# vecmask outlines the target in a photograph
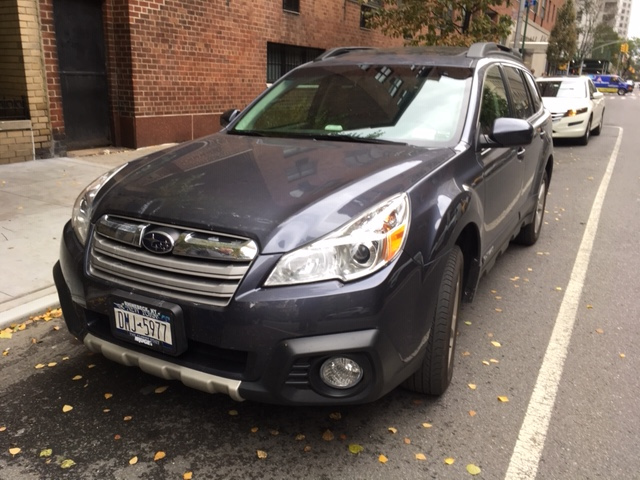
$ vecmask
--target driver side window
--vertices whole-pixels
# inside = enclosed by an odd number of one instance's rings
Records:
[[[487,135],[491,132],[494,121],[498,118],[509,116],[509,109],[506,90],[500,70],[497,66],[491,66],[488,70],[485,76],[480,113],[480,133]]]

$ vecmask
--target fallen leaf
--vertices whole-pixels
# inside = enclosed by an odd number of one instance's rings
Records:
[[[66,413],[74,409],[73,408],[73,407],[69,405],[64,405],[62,409],[63,413]]]
[[[40,363],[39,365],[38,363],[35,367],[35,369],[41,369],[45,367],[45,365]]]
[[[468,386],[471,390],[475,390],[477,389],[477,385],[475,384],[468,384]]]
[[[76,381],[81,379],[84,378],[80,375],[77,375],[73,377],[72,380]]]
[[[627,356],[623,353],[621,353],[619,354],[620,358],[624,358]]]
[[[0,432],[2,432],[6,431],[6,426],[0,426]]]
[[[422,427],[425,428],[432,428],[432,424],[428,423],[422,423]]]
[[[444,461],[445,464],[450,465],[454,464],[455,460],[454,458],[448,457],[449,458],[445,458]]]
[[[589,304],[587,304],[586,307],[588,309],[593,309],[593,306]]]
[[[384,455],[383,454],[379,455],[378,459],[380,463],[385,464],[388,462],[388,458]]]
[[[238,416],[238,411],[236,410],[232,410],[228,411],[228,413],[230,416]]]
[[[26,325],[27,324],[23,323],[19,325],[18,324],[17,330],[22,331],[26,329]]]
[[[166,454],[166,453],[162,451],[158,451],[154,456],[154,461],[157,461],[162,459],[165,458]]]
[[[70,359],[70,358],[69,356],[65,356],[61,358],[63,359],[61,360],[66,361]]]
[[[499,401],[504,403],[509,402],[509,400],[507,396],[499,396],[497,397]]]
[[[20,453],[21,451],[21,449],[17,447],[14,447],[9,449],[9,453],[13,456],[14,456]]]
[[[60,326],[54,326],[53,329],[54,331],[58,331],[60,330]]]
[[[61,462],[60,467],[64,469],[67,469],[77,464],[71,459],[66,459]]]
[[[121,435],[117,434],[115,435],[114,436],[114,440],[116,440],[116,441],[121,439]]]
[[[254,433],[258,432],[259,428],[257,427],[252,427],[250,431],[253,433]]]
[[[257,450],[257,457],[260,459],[266,459],[268,455],[266,454],[268,453],[262,450]]]
[[[518,276],[516,276],[509,279],[512,281],[516,281],[520,279],[520,277]]]
[[[464,357],[472,355],[471,354],[470,352],[466,351],[462,353],[463,358]]]
[[[311,451],[311,449],[312,449],[310,445],[306,445],[303,449],[303,452],[307,453]]]
[[[495,347],[501,347],[501,344],[499,342],[495,341],[491,341],[491,344]]]
[[[347,439],[347,435],[343,433],[344,434],[340,434],[339,438],[341,439],[339,440],[345,441]]]
[[[6,348],[8,349],[3,350],[2,355],[4,356],[8,356],[10,349],[11,348]]]
[[[529,267],[527,269],[528,272],[533,272],[533,268]]]
[[[605,333],[604,332],[604,330],[600,328],[598,328],[597,330],[596,328],[596,333],[601,334]]]
[[[493,363],[495,364],[499,363],[499,360],[495,359],[491,358],[493,359],[488,360],[491,362],[489,363]]]
[[[333,433],[328,429],[322,435],[323,440],[327,441],[331,441],[335,438]]]
[[[482,364],[488,366],[490,365],[489,361],[484,360],[483,359]]]
[[[481,469],[477,466],[473,464],[468,464],[466,467],[467,472],[472,475],[478,475],[480,472],[481,474]]]
[[[95,367],[96,365],[94,364],[90,364],[86,367],[90,369],[91,369]]]
[[[388,431],[393,434],[396,434],[398,430],[394,427],[388,427]]]
[[[44,449],[40,452],[39,457],[50,457],[52,454],[52,449]]]
[[[273,436],[277,436],[279,435],[279,431],[275,429],[271,429],[273,430],[270,430],[270,434]]]
[[[408,445],[409,444],[411,444],[411,442],[410,438],[405,437],[403,441],[404,441],[404,443]]]
[[[103,413],[109,413],[111,410],[107,408],[105,408],[104,410],[103,408]]]
[[[161,386],[157,388],[153,391],[157,394],[160,394],[166,391],[169,387],[170,386]]]
[[[297,441],[301,441],[305,439],[306,438],[305,435],[301,434],[297,434],[299,435],[296,435],[295,440]]]
[[[47,364],[47,367],[53,367],[57,365],[57,362],[51,362]]]
[[[470,325],[468,326],[472,325],[472,322],[470,321],[465,321],[464,324],[466,325]]]
[[[502,311],[502,309],[500,308],[495,308],[495,310],[497,313],[501,313]]]
[[[130,466],[131,465],[135,465],[138,461],[138,457],[136,456],[132,457],[129,461]]]
[[[349,451],[353,454],[358,454],[364,450],[364,449],[361,445],[355,444],[350,444],[348,447]]]
[[[132,420],[132,416],[126,416],[122,419],[125,421],[129,421]]]
[[[109,393],[105,393],[104,396],[105,399],[109,399],[112,398],[113,394]]]
[[[497,292],[497,290],[491,290],[492,295],[493,294],[496,294]]]
[[[340,412],[334,412],[329,415],[330,418],[334,420],[340,420],[342,417]]]
[[[190,472],[185,472],[183,475],[183,480],[191,480],[192,478],[192,472],[188,471]]]
[[[500,296],[495,296],[496,301],[497,300],[501,300],[503,298]]]
[[[421,453],[418,453],[414,455],[417,460],[425,461],[427,459],[425,455]]]
[[[558,291],[562,291],[562,287],[555,287],[555,290]]]
[[[476,411],[472,410],[469,411],[469,416],[473,417],[476,416],[477,412],[476,414]]]

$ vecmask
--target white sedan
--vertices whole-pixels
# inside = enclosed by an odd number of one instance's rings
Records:
[[[577,138],[580,144],[587,145],[591,134],[599,135],[603,126],[605,103],[604,94],[598,91],[590,78],[585,76],[578,76],[574,77],[544,77],[536,79],[544,105],[551,112],[553,123],[553,138]]]

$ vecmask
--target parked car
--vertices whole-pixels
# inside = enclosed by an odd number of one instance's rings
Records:
[[[400,384],[421,393],[441,395],[451,382],[461,301],[473,299],[479,279],[513,240],[532,246],[540,235],[553,162],[550,114],[544,109],[533,78],[516,54],[497,44],[474,44],[469,48],[335,49],[285,75],[244,110],[225,112],[223,131],[123,165],[99,178],[80,193],[63,235],[60,258],[53,271],[67,328],[91,350],[123,364],[212,393],[223,392],[235,399],[298,405],[356,404],[376,400]]]
[[[600,135],[604,122],[605,103],[604,94],[597,90],[591,78],[584,76],[577,77],[545,77],[536,79],[545,106],[551,113],[553,121],[553,138],[575,138],[583,145],[587,145],[591,135]]]
[[[621,96],[625,95],[629,92],[629,88],[626,82],[622,78],[617,75],[601,74],[590,74],[589,76],[592,80],[595,86],[600,92],[607,93],[616,93]]]

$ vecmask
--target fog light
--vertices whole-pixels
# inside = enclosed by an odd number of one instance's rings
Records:
[[[323,363],[320,370],[320,376],[323,382],[332,388],[343,389],[347,389],[353,387],[359,383],[363,376],[363,371],[359,364],[350,358],[342,357],[332,357]]]

